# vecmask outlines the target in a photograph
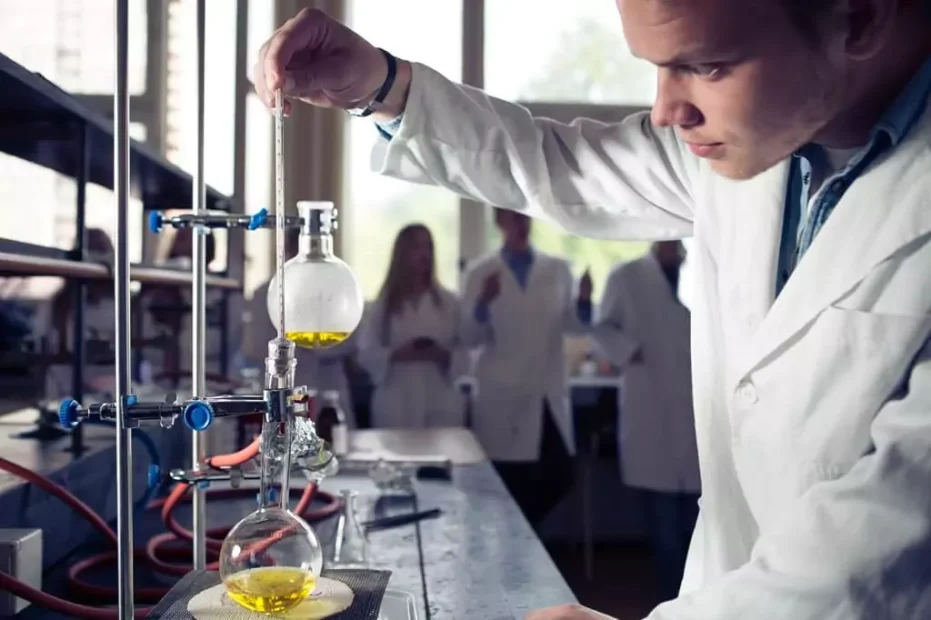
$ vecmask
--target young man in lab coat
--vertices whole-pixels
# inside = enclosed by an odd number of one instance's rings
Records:
[[[315,104],[374,111],[383,135],[374,154],[374,166],[385,175],[441,186],[498,206],[553,220],[576,233],[599,237],[664,239],[694,235],[696,294],[692,304],[693,395],[702,486],[700,511],[679,596],[655,609],[648,620],[803,620],[931,617],[931,180],[931,7],[926,0],[617,0],[629,49],[659,67],[657,97],[651,115],[637,114],[616,125],[581,120],[570,125],[534,118],[525,109],[448,81],[422,64],[398,61],[393,81],[387,55],[320,12],[305,11],[284,25],[263,49],[255,83],[266,103],[271,90],[285,85],[287,96]],[[534,620],[594,618],[597,612],[562,605],[530,614]]]
[[[691,535],[697,518],[700,483],[691,393],[690,352],[690,314],[679,298],[680,269],[685,258],[685,249],[680,241],[659,241],[642,257],[619,266],[610,273],[599,307],[597,324],[592,328],[592,335],[610,361],[622,371],[624,380],[619,403],[618,442],[622,478],[626,486],[641,490],[645,503],[661,595],[666,600],[676,597],[680,585]]]
[[[496,210],[495,219],[503,240],[501,249],[477,261],[465,276],[460,335],[463,346],[480,349],[474,371],[478,383],[471,426],[506,486],[535,529],[568,491],[573,480],[574,435],[571,411],[567,396],[564,334],[586,332],[592,319],[591,280],[587,273],[579,281],[577,295],[568,262],[533,248],[530,241],[531,219],[514,211]]]

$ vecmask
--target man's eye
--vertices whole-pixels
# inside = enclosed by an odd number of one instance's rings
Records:
[[[724,65],[717,63],[712,63],[708,64],[703,64],[693,65],[689,67],[689,71],[693,74],[706,79],[715,79],[723,76],[724,72]]]

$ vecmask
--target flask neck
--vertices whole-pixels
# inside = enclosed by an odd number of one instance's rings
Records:
[[[308,256],[312,258],[328,258],[333,256],[333,237],[329,234],[310,234],[302,233],[299,238],[299,253],[303,256]]]

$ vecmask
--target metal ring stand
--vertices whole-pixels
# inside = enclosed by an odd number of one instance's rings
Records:
[[[206,246],[204,234],[208,228],[237,228],[249,230],[276,227],[280,236],[285,228],[301,227],[301,218],[284,217],[284,213],[269,216],[264,210],[254,215],[214,214],[206,212],[206,186],[204,181],[205,67],[205,0],[197,0],[197,155],[192,197],[193,213],[165,219],[161,214],[153,213],[148,225],[156,233],[166,224],[178,229],[191,228],[194,236],[192,270],[192,398],[179,403],[172,394],[165,402],[141,402],[132,394],[128,327],[130,323],[130,267],[128,248],[129,163],[130,159],[128,71],[128,0],[116,0],[116,71],[114,101],[114,189],[117,211],[116,255],[114,269],[116,324],[115,352],[116,402],[84,406],[70,398],[62,402],[59,412],[61,425],[73,429],[83,418],[94,417],[116,421],[117,526],[119,586],[118,613],[123,620],[134,618],[133,557],[133,501],[131,431],[141,420],[157,421],[165,428],[171,427],[179,416],[192,432],[192,467],[190,471],[174,470],[169,479],[194,486],[193,517],[194,570],[202,569],[206,566],[205,488],[211,481],[232,480],[242,474],[238,471],[213,469],[206,465],[202,433],[215,418],[262,413],[266,423],[277,424],[292,417],[307,417],[308,401],[306,386],[293,386],[294,346],[290,341],[277,339],[270,342],[264,393],[257,395],[214,396],[205,398],[205,337]],[[311,426],[298,456],[306,459],[304,470],[333,473],[335,461]]]

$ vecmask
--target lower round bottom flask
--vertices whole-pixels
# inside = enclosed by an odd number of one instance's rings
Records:
[[[244,608],[261,613],[280,613],[297,606],[315,589],[317,579],[322,569],[323,555],[319,541],[314,531],[304,520],[287,510],[275,507],[260,508],[242,520],[232,528],[222,545],[219,562],[220,575],[230,598]]]

